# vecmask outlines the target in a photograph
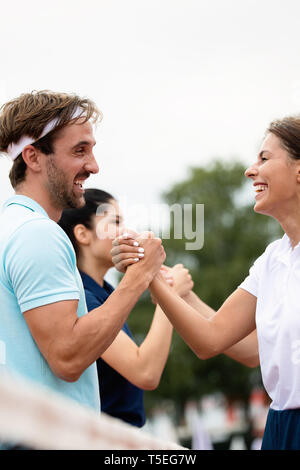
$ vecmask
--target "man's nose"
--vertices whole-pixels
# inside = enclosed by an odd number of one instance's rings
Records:
[[[85,166],[86,170],[90,173],[95,174],[99,172],[99,167],[95,158],[94,154],[92,154],[90,159],[89,160],[86,164]]]

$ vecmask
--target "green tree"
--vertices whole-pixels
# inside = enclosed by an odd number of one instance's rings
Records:
[[[281,229],[276,220],[253,212],[254,198],[251,194],[245,199],[247,187],[243,164],[236,162],[230,164],[215,160],[210,166],[191,168],[187,179],[174,185],[162,197],[171,206],[175,204],[192,204],[195,211],[196,204],[204,204],[204,244],[201,250],[186,251],[186,243],[190,240],[174,238],[174,221],[171,220],[170,240],[162,240],[167,254],[166,264],[170,266],[181,262],[190,269],[194,282],[194,290],[202,300],[215,309],[219,308],[225,300],[245,278],[253,261],[264,251],[267,244],[283,235]],[[179,405],[183,405],[187,399],[198,399],[205,394],[220,390],[230,399],[238,398],[246,401],[252,386],[251,381],[254,371],[222,355],[203,361],[197,358],[175,331],[170,355],[159,387],[156,391],[146,394],[146,405],[149,407],[154,405],[156,401],[163,399],[172,399]],[[154,307],[149,296],[145,294],[130,316],[129,323],[134,333],[142,340],[150,324]]]

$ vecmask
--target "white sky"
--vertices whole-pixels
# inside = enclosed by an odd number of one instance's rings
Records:
[[[96,134],[97,139],[96,154],[100,167],[99,175],[91,177],[85,186],[102,188],[129,204],[158,202],[160,193],[185,176],[189,165],[207,165],[212,158],[218,157],[227,161],[234,156],[239,156],[246,166],[254,159],[262,136],[267,125],[274,118],[300,112],[300,0],[53,0],[46,2],[35,0],[0,0],[0,103],[34,89],[45,89],[74,92],[92,98],[103,112],[104,118]],[[1,157],[0,168],[0,204],[12,193],[8,179],[10,163]]]

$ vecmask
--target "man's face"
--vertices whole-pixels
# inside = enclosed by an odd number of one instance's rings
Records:
[[[46,156],[46,184],[52,204],[58,209],[71,208],[77,208],[81,207],[85,204],[83,184],[84,180],[88,178],[91,173],[97,173],[99,169],[93,154],[93,148],[95,144],[92,127],[89,122],[81,123],[79,121],[65,127],[58,136],[54,143],[54,153]]]

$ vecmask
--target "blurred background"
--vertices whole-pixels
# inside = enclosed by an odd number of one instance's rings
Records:
[[[85,186],[104,189],[113,194],[124,208],[128,226],[150,229],[146,208],[157,204],[157,218],[161,218],[161,204],[205,204],[204,246],[201,250],[185,251],[185,240],[164,240],[168,265],[182,261],[192,272],[197,294],[213,308],[217,308],[245,277],[254,259],[263,252],[266,244],[282,235],[277,223],[253,212],[253,191],[243,175],[245,168],[254,161],[265,130],[271,120],[299,112],[300,98],[300,3],[296,0],[128,0],[53,0],[49,2],[12,0],[8,2],[0,1],[0,104],[22,93],[40,89],[73,92],[93,99],[102,111],[103,121],[95,131],[97,142],[95,152],[100,168],[99,174],[91,176]],[[249,369],[223,356],[204,361],[199,360],[174,332],[171,353],[159,387],[155,392],[146,392],[146,403],[149,420],[146,427],[153,433],[193,448],[256,448],[262,435],[268,402],[262,385],[259,368]],[[146,292],[130,316],[129,323],[137,340],[141,341],[150,324],[154,307]],[[11,162],[3,156],[0,160],[0,204],[13,194],[8,178]],[[146,209],[137,216],[125,209],[138,204]],[[116,285],[119,277],[112,269],[109,280]]]

